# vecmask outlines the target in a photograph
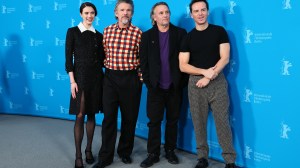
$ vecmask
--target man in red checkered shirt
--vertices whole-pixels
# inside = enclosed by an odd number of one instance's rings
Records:
[[[111,164],[113,162],[115,146],[117,135],[118,108],[120,108],[121,114],[121,134],[119,140],[117,152],[123,163],[130,164],[132,161],[130,156],[132,152],[134,143],[135,130],[139,109],[141,94],[142,83],[139,77],[139,68],[140,64],[139,55],[139,46],[140,44],[142,31],[131,23],[131,19],[134,12],[134,5],[132,0],[118,0],[115,7],[115,16],[118,22],[109,26],[104,29],[103,38],[103,43],[105,54],[104,64],[105,68],[105,75],[103,85],[103,108],[104,118],[102,124],[102,145],[99,154],[99,161],[94,167],[101,168]]]

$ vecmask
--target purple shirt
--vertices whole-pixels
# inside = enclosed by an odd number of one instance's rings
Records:
[[[169,31],[165,32],[159,32],[160,53],[161,67],[160,76],[159,87],[163,89],[169,89],[170,86],[172,82],[170,71],[169,58]]]

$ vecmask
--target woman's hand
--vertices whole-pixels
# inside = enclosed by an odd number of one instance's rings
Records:
[[[72,98],[75,99],[76,98],[76,94],[78,91],[78,87],[76,82],[72,82],[74,83],[71,83],[71,90]]]

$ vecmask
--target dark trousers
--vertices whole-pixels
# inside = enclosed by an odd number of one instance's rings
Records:
[[[117,135],[117,131],[118,109],[120,106],[121,116],[121,134],[119,140],[117,151],[119,156],[130,156],[132,152],[134,143],[135,130],[139,109],[141,94],[142,83],[140,81],[136,70],[127,71],[123,71],[113,70],[106,69],[103,85],[103,108],[104,118],[102,124],[102,144],[101,148],[99,152],[99,158],[102,162],[106,162],[108,163],[113,161],[115,146]]]
[[[166,117],[165,138],[165,144],[164,146],[165,150],[174,150],[177,145],[177,131],[178,127],[177,125],[180,113],[181,102],[182,98],[182,89],[176,89],[172,88],[167,90],[158,88],[149,88],[147,95],[147,115],[150,120],[148,124],[149,129],[148,138],[147,149],[148,153],[152,153],[160,156],[161,134],[161,123],[164,117],[164,112],[166,109]]]

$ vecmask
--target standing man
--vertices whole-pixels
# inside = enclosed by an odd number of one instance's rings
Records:
[[[102,145],[99,154],[99,162],[93,167],[98,168],[102,168],[109,165],[113,162],[115,146],[117,135],[117,129],[118,109],[120,106],[121,116],[121,133],[118,145],[117,152],[122,161],[126,164],[130,164],[132,161],[130,156],[132,152],[134,143],[135,130],[139,109],[142,84],[139,78],[138,71],[140,62],[139,57],[139,48],[142,31],[136,26],[132,25],[131,21],[134,11],[134,5],[132,0],[118,0],[115,6],[115,10],[114,11],[117,22],[105,28],[103,36],[103,43],[105,54],[104,64],[105,68],[105,72],[103,88],[103,106],[104,118],[102,124]]]
[[[177,125],[179,117],[182,97],[182,90],[184,85],[183,74],[180,70],[178,57],[181,41],[186,34],[186,30],[175,26],[170,23],[170,13],[169,6],[164,2],[157,2],[152,8],[150,15],[153,27],[144,33],[143,32],[140,49],[141,63],[141,67],[143,76],[143,80],[146,85],[148,90],[147,97],[147,115],[150,120],[148,124],[149,130],[147,147],[148,157],[139,165],[142,167],[149,167],[159,161],[161,141],[161,123],[164,117],[164,112],[166,108],[166,120],[167,120],[165,132],[165,143],[164,148],[166,153],[166,157],[171,164],[178,164],[179,162],[177,157],[174,152],[177,144],[177,131],[178,127]]]
[[[195,28],[191,30],[183,41],[180,54],[179,53],[180,67],[181,71],[188,73],[190,76],[188,86],[188,92],[191,112],[196,138],[198,158],[199,157],[198,163],[195,168],[208,168],[208,159],[207,128],[207,120],[209,108],[211,110],[215,121],[219,143],[222,148],[222,155],[226,164],[226,168],[236,168],[235,163],[236,155],[232,141],[232,134],[229,122],[229,98],[227,90],[228,87],[226,79],[222,71],[229,61],[230,53],[230,46],[228,36],[224,28],[220,26],[209,24],[207,20],[209,13],[209,6],[206,0],[192,0],[189,6],[192,18],[194,19],[195,24]]]

